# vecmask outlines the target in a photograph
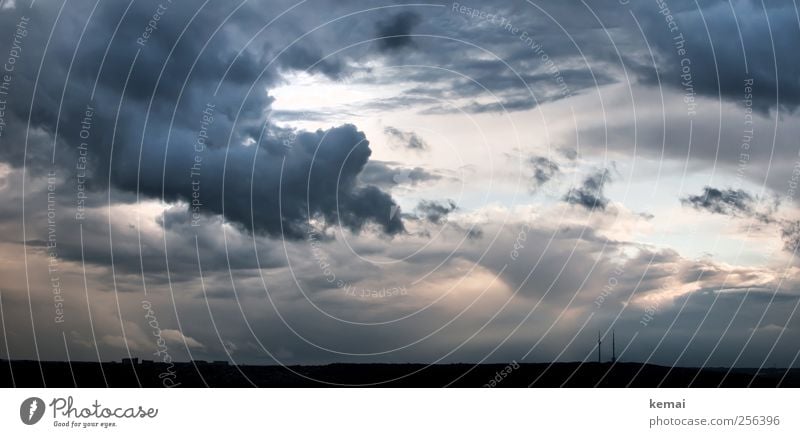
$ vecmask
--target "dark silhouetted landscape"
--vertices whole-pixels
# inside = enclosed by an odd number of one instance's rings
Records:
[[[508,368],[509,364],[440,364],[436,365],[414,364],[357,364],[337,363],[325,365],[282,366],[266,365],[231,365],[225,362],[195,361],[169,364],[150,362],[64,362],[10,361],[1,360],[0,365],[0,384],[5,387],[163,387],[166,373],[171,372],[168,385],[179,387],[312,387],[337,386],[428,387],[484,387],[494,381],[493,386],[509,388],[522,387],[676,387],[800,387],[800,368],[787,369],[713,368],[670,367],[648,364],[623,362],[613,363],[522,363],[501,377],[501,372]]]

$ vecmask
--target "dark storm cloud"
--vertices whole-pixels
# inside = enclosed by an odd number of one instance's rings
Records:
[[[763,112],[781,106],[792,111],[800,102],[800,86],[794,78],[800,74],[800,63],[796,59],[793,41],[800,39],[800,32],[793,3],[739,1],[733,2],[714,1],[698,3],[678,0],[663,4],[633,2],[628,6],[612,1],[578,5],[570,3],[541,5],[485,4],[478,9],[509,19],[520,31],[527,31],[559,69],[564,80],[574,92],[618,81],[623,77],[651,86],[664,85],[690,98],[699,96],[720,97],[731,102],[741,103],[745,79],[752,79],[753,106]],[[553,78],[545,74],[524,75],[542,65],[540,55],[500,25],[458,14],[442,18],[443,26],[461,40],[489,48],[522,74],[540,98],[541,89],[555,88]],[[528,93],[521,82],[501,63],[462,57],[456,43],[439,55],[458,69],[490,89],[497,87]],[[633,12],[642,28],[646,42],[630,15],[629,10]],[[677,25],[673,31],[669,26],[667,16]],[[651,49],[656,63],[650,57]],[[539,101],[548,101],[543,95]]]
[[[540,5],[557,23],[531,13],[533,8],[519,7],[510,18],[520,27],[536,26],[536,39],[541,40],[550,57],[560,63],[567,63],[574,55],[572,44],[556,24],[563,26],[581,50],[592,69],[603,66],[626,70],[631,79],[650,86],[663,85],[689,97],[706,96],[741,103],[745,78],[753,79],[753,106],[762,112],[779,107],[793,111],[800,103],[800,84],[795,79],[800,73],[800,63],[795,55],[794,41],[800,39],[800,27],[797,22],[795,6],[792,2],[718,1],[699,2],[675,0],[667,2],[630,2],[629,6],[612,1],[586,3],[580,6],[570,3]],[[633,12],[644,34],[640,32],[628,11]],[[650,49],[654,55],[656,66],[650,56]]]
[[[159,22],[158,37],[138,45],[137,40],[152,14],[150,5],[138,5],[123,19],[115,39],[110,38],[125,9],[103,3],[86,31],[92,35],[78,51],[67,84],[65,80],[80,27],[75,25],[88,17],[87,4],[67,8],[53,31],[58,35],[44,60],[31,119],[31,130],[27,129],[27,96],[33,89],[31,72],[37,65],[47,32],[31,32],[26,43],[25,63],[19,63],[13,98],[9,103],[9,131],[0,158],[16,166],[21,165],[25,132],[38,132],[29,140],[27,165],[36,173],[49,169],[53,138],[56,134],[56,164],[68,176],[64,190],[74,189],[80,128],[86,117],[87,107],[92,107],[91,129],[87,143],[89,191],[112,189],[172,201],[192,201],[199,193],[203,213],[218,214],[250,231],[299,238],[306,220],[318,217],[356,231],[373,222],[389,235],[404,231],[399,217],[388,217],[395,201],[377,187],[358,183],[356,178],[372,154],[364,134],[347,125],[325,131],[292,133],[290,144],[275,135],[276,128],[264,128],[273,99],[263,90],[278,83],[277,69],[304,69],[318,60],[319,52],[305,44],[294,46],[281,55],[272,69],[263,70],[271,59],[269,45],[262,40],[244,48],[238,35],[229,29],[208,40],[221,19],[233,11],[233,6],[215,5],[201,12],[192,23],[193,8],[170,7]],[[54,21],[53,11],[42,8],[32,10],[33,19],[43,24]],[[325,74],[334,75],[341,69],[334,63],[316,63]],[[244,15],[256,13],[257,7],[249,5],[232,15],[247,23]],[[91,94],[109,39],[110,45],[93,100]],[[6,26],[17,21],[16,14],[4,14],[0,19]],[[204,147],[198,147],[198,131],[205,130]],[[178,39],[185,28],[192,36]],[[243,145],[258,141],[257,148]]]
[[[800,83],[795,79],[800,73],[800,63],[795,55],[796,49],[794,42],[800,39],[800,28],[797,23],[795,7],[792,3],[737,1],[733,2],[713,2],[700,6],[690,5],[675,13],[675,21],[679,27],[679,32],[665,32],[665,18],[653,7],[639,7],[649,40],[663,57],[659,67],[662,82],[682,90],[689,86],[699,94],[713,97],[720,96],[735,102],[742,100],[744,79],[753,79],[753,106],[764,112],[780,106],[793,111],[800,103]],[[686,56],[679,55],[674,38],[678,34],[685,38]],[[641,77],[646,83],[655,84],[657,79],[651,68]],[[683,70],[685,57],[689,59],[689,75],[682,79]]]
[[[158,196],[162,193],[167,200],[182,200],[192,203],[193,183],[199,181],[201,211],[223,215],[228,219],[256,232],[296,239],[305,234],[307,220],[323,217],[328,225],[338,224],[357,232],[370,222],[378,224],[386,234],[394,234],[404,231],[399,217],[390,217],[388,211],[396,205],[390,196],[375,186],[361,183],[358,177],[367,163],[372,152],[364,134],[351,125],[344,125],[327,131],[299,132],[283,157],[264,150],[267,146],[251,147],[239,146],[224,150],[208,150],[204,152],[202,167],[196,179],[187,178],[184,169],[191,169],[193,157],[191,146],[177,144],[171,148],[167,156],[147,156],[147,161],[165,165],[168,170],[163,181],[160,176],[161,165],[118,174],[116,178],[118,186],[130,190],[137,190],[137,177],[141,172],[154,171],[138,182],[138,189],[147,195]],[[280,148],[273,140],[272,149]]]
[[[418,13],[411,11],[404,11],[387,18],[379,20],[375,25],[376,35],[379,39],[378,46],[381,51],[392,51],[408,47],[413,46],[413,40],[411,34],[414,28],[422,21],[422,17]]]
[[[418,203],[415,209],[423,217],[430,222],[434,224],[439,224],[446,219],[448,215],[457,209],[457,206],[455,202],[451,200],[443,201],[435,201],[423,200]]]
[[[331,78],[336,79],[342,71],[343,67],[337,59],[323,59],[322,53],[318,47],[309,47],[302,43],[298,43],[293,46],[283,54],[284,60],[282,64],[285,68],[296,70],[313,72],[318,71]]]
[[[610,172],[606,169],[596,172],[586,177],[583,181],[580,187],[570,189],[562,199],[569,204],[581,206],[587,209],[592,210],[596,209],[605,210],[609,201],[604,195],[604,187],[606,183],[610,181]]]
[[[762,327],[781,327],[796,333],[798,318],[789,313],[797,297],[781,292],[772,303],[764,291],[776,285],[759,279],[758,270],[688,261],[674,251],[642,250],[637,256],[624,256],[616,249],[641,245],[604,239],[602,229],[577,226],[555,231],[542,222],[530,227],[516,263],[508,257],[522,230],[509,224],[483,257],[503,218],[492,218],[478,231],[448,220],[458,239],[434,242],[425,253],[391,269],[368,268],[347,247],[330,253],[337,276],[350,282],[399,283],[427,272],[433,259],[474,260],[509,284],[486,293],[506,300],[519,285],[520,291],[496,318],[481,305],[436,306],[401,325],[359,331],[311,312],[286,271],[281,241],[256,235],[260,265],[256,263],[252,236],[225,230],[224,221],[257,233],[299,235],[310,217],[357,230],[376,222],[385,232],[400,234],[401,221],[391,213],[394,203],[384,190],[435,181],[444,177],[428,169],[372,160],[363,134],[350,125],[313,132],[290,132],[265,125],[273,99],[264,90],[283,82],[278,72],[305,69],[334,50],[374,36],[378,20],[395,36],[369,46],[408,57],[409,63],[448,66],[487,86],[513,111],[533,108],[526,86],[501,62],[482,59],[486,53],[462,41],[485,47],[513,66],[533,89],[540,103],[558,98],[556,83],[533,50],[503,29],[453,13],[447,8],[423,9],[425,20],[407,30],[395,28],[397,8],[363,14],[322,29],[286,52],[258,79],[262,69],[280,49],[314,26],[372,3],[310,1],[268,30],[239,55],[244,43],[290,2],[246,3],[210,42],[189,76],[189,69],[211,33],[236,4],[212,3],[188,26],[195,6],[171,8],[133,67],[124,97],[121,92],[137,47],[133,43],[157,5],[134,2],[110,48],[94,100],[88,98],[104,52],[124,7],[102,1],[79,49],[67,87],[58,132],[56,160],[66,205],[72,202],[78,128],[87,103],[97,108],[89,146],[93,206],[102,206],[86,222],[83,255],[76,228],[59,219],[59,253],[69,296],[83,293],[78,260],[87,259],[92,315],[99,336],[119,335],[119,307],[127,320],[140,321],[140,293],[103,293],[115,289],[140,292],[145,278],[153,299],[163,298],[161,317],[165,326],[180,314],[187,334],[208,346],[211,359],[225,358],[212,321],[247,363],[266,360],[264,351],[252,342],[254,332],[287,362],[323,362],[366,359],[328,353],[304,343],[280,321],[283,317],[319,343],[356,352],[403,345],[425,336],[463,309],[468,308],[449,328],[417,346],[367,360],[416,362],[434,360],[464,337],[468,345],[446,360],[472,361],[486,357],[498,344],[498,333],[510,332],[536,304],[535,314],[501,350],[499,358],[518,359],[539,337],[543,341],[531,359],[582,359],[596,340],[594,330],[565,350],[565,340],[578,333],[580,317],[596,309],[595,299],[612,278],[618,282],[593,320],[617,324],[617,335],[642,331],[625,358],[644,360],[657,344],[662,344],[652,361],[670,364],[687,344],[686,334],[704,323],[684,360],[700,365],[719,338],[725,341],[711,363],[731,364],[740,350],[748,363],[762,363],[772,339]],[[33,184],[49,167],[62,88],[81,27],[93,3],[76,1],[65,7],[46,56],[41,53],[58,9],[39,1],[30,13],[38,30],[29,34],[11,96],[9,130],[0,142],[0,159],[20,168],[28,135],[27,164]],[[585,6],[556,1],[542,6],[556,21],[524,1],[498,5],[486,3],[535,36],[574,93],[623,79],[618,59],[602,28]],[[30,327],[35,316],[43,357],[64,358],[62,337],[48,333],[53,301],[43,252],[46,192],[27,198],[29,229],[31,272],[34,312],[30,312],[16,243],[0,266],[11,354],[19,358],[34,357]],[[791,10],[774,21],[778,54],[779,74],[776,82],[769,37],[754,3],[735,2],[739,18],[746,26],[746,47],[760,107],[766,94],[787,90],[786,106],[795,96],[796,62],[792,51]],[[411,290],[407,300],[355,303],[332,288],[301,241],[287,241],[299,278],[337,314],[356,320],[371,321],[403,316],[427,302]],[[635,54],[646,50],[628,13],[616,0],[590,2],[619,45],[629,69],[647,85],[653,85],[652,72]],[[694,1],[669,1],[688,39],[698,94],[715,96],[714,58],[699,41],[706,34]],[[203,108],[209,102],[217,105],[200,171],[201,225],[193,229],[186,208],[193,192],[189,173]],[[648,38],[665,37],[654,45],[664,81],[677,89],[671,36],[653,2],[636,10]],[[474,98],[486,92],[449,75],[413,74],[367,76],[363,82],[394,84],[399,77],[420,86],[435,84],[443,99]],[[174,204],[153,229],[138,223],[128,209],[108,219],[104,214],[109,187],[111,204],[163,197]],[[20,242],[20,176],[15,172],[0,208],[2,234]],[[682,297],[665,297],[654,322],[643,330],[639,324],[644,310],[628,302],[631,295],[653,296],[673,285],[694,290]],[[738,71],[736,29],[721,31],[711,23],[720,71]],[[602,179],[591,178],[567,195],[567,201],[589,208],[606,207]],[[396,260],[420,247],[405,233],[381,248],[370,238],[352,239],[375,254]],[[404,95],[368,103],[375,112],[431,103],[430,98]],[[337,79],[352,61],[369,63],[371,58],[348,58],[349,54],[316,65],[311,71]],[[87,336],[87,302],[69,298],[69,327]],[[758,292],[718,292],[728,275],[754,284]],[[791,363],[798,346],[791,334],[774,351],[780,363]],[[654,127],[641,123],[639,133],[661,151],[661,113]],[[33,82],[40,60],[43,66],[31,117],[33,129],[25,130]],[[194,243],[196,235],[212,310],[200,288]],[[259,267],[264,270],[282,316],[264,299]],[[711,22],[723,17],[727,3],[702,2]],[[460,41],[438,41],[401,35],[409,33],[440,33]],[[797,245],[800,225],[782,226],[787,244]],[[723,98],[740,100],[741,82],[732,90],[723,77]],[[0,29],[13,29],[18,16],[0,13]],[[94,266],[111,266],[110,235],[114,235],[115,276]],[[75,348],[73,358],[96,359],[92,348]],[[181,281],[179,293],[167,288],[167,254],[172,281]],[[776,150],[777,161],[792,162],[797,151],[791,135],[792,159]],[[478,112],[497,108],[466,101],[467,110]],[[125,352],[103,348],[103,359],[118,359]],[[466,338],[491,317],[489,328],[473,338]],[[452,247],[462,236],[487,238]],[[458,276],[451,263],[438,272],[445,276]],[[668,136],[668,144],[686,144],[684,136]],[[315,120],[349,114],[320,112]],[[212,92],[231,63],[217,97]],[[6,53],[8,39],[0,35],[0,53]],[[171,54],[172,45],[185,28],[186,34]],[[742,349],[751,332],[757,333],[750,347]],[[701,138],[695,143],[715,145],[716,139]],[[566,309],[571,317],[556,324]],[[59,208],[60,219],[73,212]],[[566,35],[581,45],[580,54]],[[607,108],[625,107],[617,101]]]
[[[557,163],[545,157],[539,156],[533,156],[528,159],[528,162],[533,171],[533,175],[531,183],[531,189],[535,191],[550,180],[560,172],[560,169]]]
[[[88,104],[95,109],[88,147],[93,176],[92,183],[102,188],[102,182],[110,172],[111,142],[113,137],[115,149],[138,148],[146,115],[149,115],[147,131],[163,144],[165,135],[171,131],[174,136],[189,140],[199,124],[199,115],[206,102],[213,100],[223,117],[217,117],[217,128],[232,127],[231,119],[249,86],[257,77],[260,69],[265,63],[260,60],[262,54],[247,50],[237,57],[241,45],[228,32],[220,32],[208,43],[203,56],[197,57],[217,20],[231,11],[232,7],[218,6],[216,10],[203,10],[191,27],[193,38],[185,38],[171,51],[173,45],[195,11],[190,8],[171,8],[159,24],[158,35],[142,47],[135,43],[151,15],[150,5],[138,4],[123,17],[123,9],[110,4],[101,4],[87,27],[87,37],[83,39],[71,66],[71,60],[82,24],[88,17],[91,3],[77,2],[65,8],[59,22],[55,23],[52,8],[35,8],[30,12],[41,26],[54,25],[54,36],[43,64],[32,111],[32,129],[41,128],[48,137],[35,137],[29,146],[34,152],[30,164],[37,168],[49,165],[47,154],[35,152],[52,146],[52,135],[58,134],[57,164],[75,165],[74,148],[79,144],[78,132]],[[19,121],[12,130],[21,136],[28,132],[25,122],[29,109],[28,104],[47,32],[30,31],[26,56],[20,66],[13,98],[10,103],[11,111]],[[251,126],[272,101],[265,93],[253,93],[246,101],[240,118],[242,130],[233,140],[242,140]],[[230,69],[218,97],[211,95],[229,65]],[[182,91],[182,100],[173,125],[169,125],[178,95]],[[267,72],[261,79],[265,85],[275,80],[275,74]],[[0,20],[14,21],[14,14],[4,15]],[[111,36],[118,22],[120,27],[112,41]],[[210,139],[224,143],[225,137]],[[141,49],[134,65],[137,49]],[[65,99],[60,107],[62,91]],[[95,77],[98,81],[94,96]],[[19,165],[12,157],[9,162]],[[125,96],[120,95],[125,85]]]
[[[394,142],[399,142],[402,146],[411,150],[426,150],[428,147],[427,143],[420,137],[416,133],[408,131],[402,131],[394,127],[388,126],[384,128],[384,133],[388,135]]]

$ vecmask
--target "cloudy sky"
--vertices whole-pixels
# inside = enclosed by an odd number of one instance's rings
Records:
[[[795,2],[731,1],[508,1],[410,4],[390,1],[123,1],[0,1],[0,253],[0,356],[21,359],[118,360],[123,357],[222,360],[245,363],[576,361],[595,358],[597,336],[616,332],[617,354],[624,360],[688,366],[794,366],[798,360],[800,277],[795,251],[800,240],[796,186],[800,176],[800,63],[796,55],[800,18]]]

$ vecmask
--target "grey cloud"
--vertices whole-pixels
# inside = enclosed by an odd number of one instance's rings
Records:
[[[418,184],[440,180],[443,176],[419,167],[405,167],[398,163],[379,161],[370,161],[365,166],[363,170],[359,175],[359,179],[364,183],[386,188],[402,185],[414,186]]]
[[[559,72],[558,78],[568,85],[569,94],[564,94],[563,86],[558,83],[556,77],[549,73],[526,74],[512,71],[498,60],[490,61],[465,62],[460,67],[459,73],[466,75],[470,80],[437,70],[412,73],[405,76],[424,84],[432,83],[443,84],[435,87],[424,85],[418,86],[409,91],[423,96],[436,97],[443,100],[452,99],[448,104],[437,104],[420,110],[420,114],[451,114],[463,112],[474,114],[526,111],[546,103],[560,100],[586,89],[615,82],[611,72],[600,70],[593,72],[586,70],[572,69]],[[496,100],[488,104],[473,100],[479,97]],[[471,102],[462,105],[457,99],[472,98]],[[419,103],[430,103],[430,101],[423,101]]]
[[[606,169],[596,172],[586,177],[583,181],[580,187],[570,189],[563,198],[564,201],[570,204],[581,206],[587,209],[592,210],[596,209],[605,210],[609,201],[603,194],[605,184],[610,181],[610,172]]]
[[[523,99],[505,100],[499,102],[487,103],[483,103],[473,102],[466,105],[455,108],[451,106],[438,106],[420,111],[421,114],[450,114],[464,112],[472,114],[491,113],[497,113],[523,111],[534,108],[539,104],[533,98],[521,98]]]
[[[680,200],[683,204],[692,206],[696,209],[701,209],[718,214],[738,216],[739,215],[749,215],[753,213],[753,203],[755,199],[748,193],[743,190],[725,189],[720,190],[716,188],[705,186],[702,194],[689,196]]]
[[[571,161],[573,161],[577,159],[578,153],[575,149],[567,148],[563,148],[559,149],[559,151],[564,157]]]
[[[391,126],[384,127],[384,133],[388,135],[394,142],[399,142],[402,146],[411,150],[426,150],[428,147],[427,143],[420,137],[416,133],[408,131],[403,131]]]
[[[689,196],[680,201],[685,205],[689,205],[696,209],[727,216],[754,219],[762,223],[776,225],[779,229],[781,237],[784,241],[784,250],[794,253],[800,241],[800,225],[798,221],[782,219],[776,216],[776,210],[779,204],[777,199],[765,209],[763,207],[759,209],[758,199],[744,190],[724,189],[718,189],[706,186],[702,194]]]
[[[270,113],[273,120],[286,121],[291,121],[295,122],[300,121],[329,121],[338,117],[350,115],[351,114],[342,114],[341,112],[337,112],[324,110],[275,110]]]
[[[440,224],[443,219],[445,219],[451,213],[457,209],[457,205],[454,201],[450,200],[443,202],[424,200],[420,201],[416,207],[416,211],[422,214],[424,218],[434,224]]]
[[[545,157],[539,156],[533,156],[528,159],[528,162],[533,170],[533,174],[531,188],[534,192],[536,190],[549,181],[559,173],[560,169],[557,163]]]
[[[800,246],[800,221],[791,221],[784,224],[781,230],[781,234],[784,241],[784,249],[795,254]]]

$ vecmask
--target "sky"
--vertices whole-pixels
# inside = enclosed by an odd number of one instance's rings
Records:
[[[797,186],[800,175],[800,67],[794,42],[800,38],[800,13],[795,2],[731,1],[502,1],[431,3],[346,0],[208,2],[172,0],[116,2],[3,0],[0,4],[0,260],[0,357],[16,359],[112,361],[131,356],[159,361],[224,360],[237,364],[315,364],[337,362],[502,363],[594,360],[599,333],[607,355],[613,330],[619,360],[682,366],[789,367],[798,365],[800,282],[796,252],[800,237]]]

